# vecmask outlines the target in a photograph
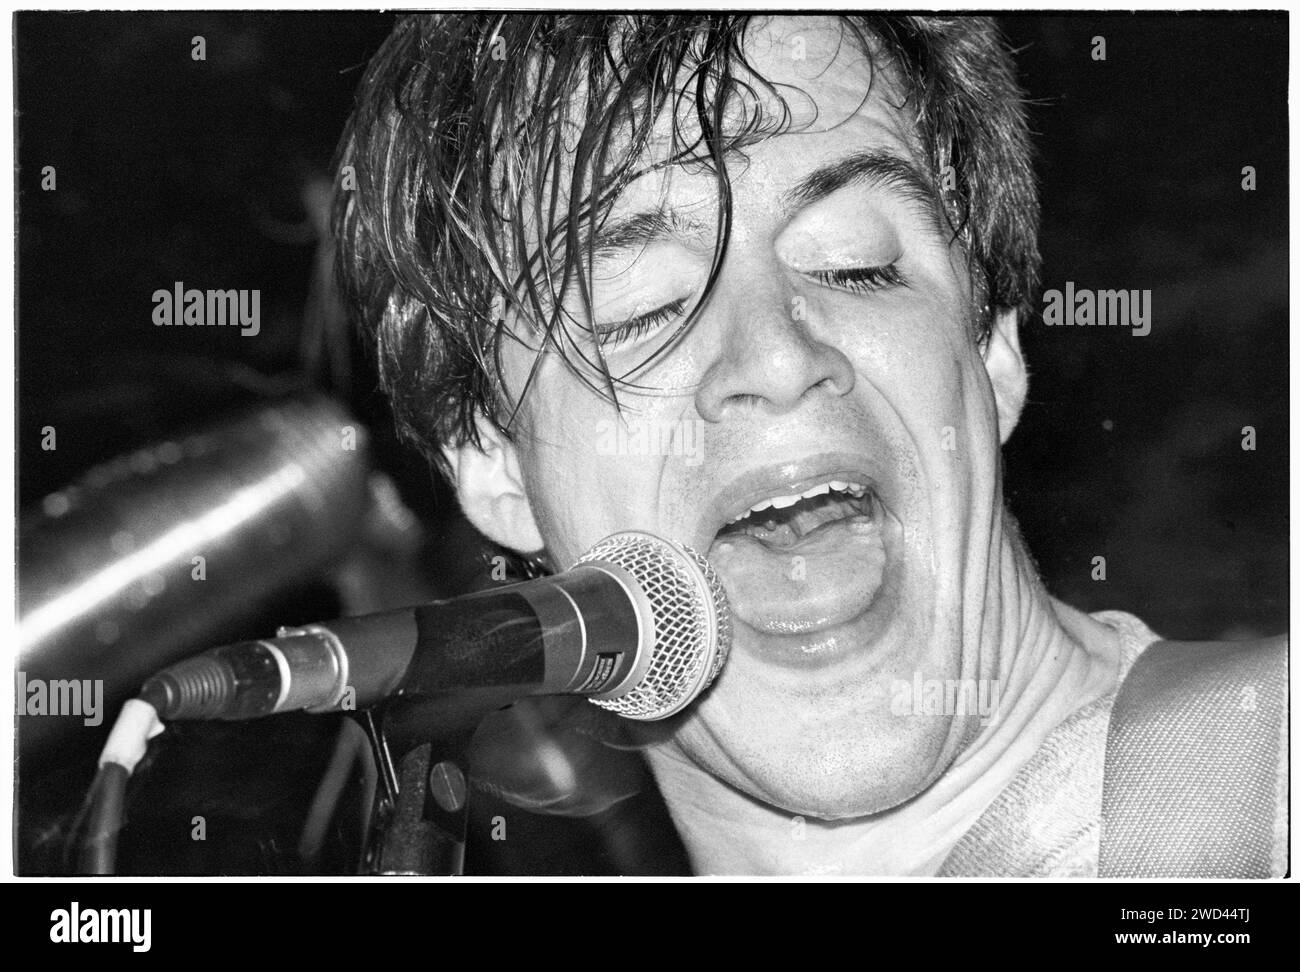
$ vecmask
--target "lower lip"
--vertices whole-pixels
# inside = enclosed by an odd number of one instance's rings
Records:
[[[747,535],[733,535],[715,540],[708,555],[719,574],[737,620],[761,634],[791,637],[794,652],[812,656],[825,654],[833,640],[807,637],[849,622],[869,611],[882,593],[887,561],[883,518],[852,517],[824,525],[791,548],[777,549]]]

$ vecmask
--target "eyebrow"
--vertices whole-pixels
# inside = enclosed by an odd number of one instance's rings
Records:
[[[609,222],[596,233],[594,248],[597,257],[608,255],[615,251],[643,246],[669,238],[675,234],[698,235],[706,231],[705,225],[671,210],[656,210],[643,212]]]
[[[891,152],[876,150],[866,150],[849,155],[820,167],[783,194],[783,201],[791,209],[817,202],[850,185],[866,182],[897,193],[908,202],[922,207],[937,220],[940,214],[935,189],[919,168],[910,160]]]
[[[810,205],[854,184],[867,183],[898,193],[906,201],[921,208],[937,227],[941,219],[934,189],[918,167],[910,160],[890,152],[878,150],[867,150],[854,153],[820,167],[783,194],[782,201],[787,210]],[[621,250],[644,246],[667,239],[676,234],[698,235],[707,230],[703,223],[683,217],[673,210],[651,210],[608,222],[596,233],[594,247],[596,258]]]

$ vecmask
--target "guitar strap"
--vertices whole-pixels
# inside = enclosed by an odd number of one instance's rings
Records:
[[[1246,642],[1156,642],[1137,658],[1118,694],[1110,717],[1104,766],[1099,877],[1262,878],[1285,872],[1288,834],[1287,641],[1282,637]]]

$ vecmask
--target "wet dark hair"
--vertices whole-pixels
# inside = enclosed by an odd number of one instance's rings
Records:
[[[503,341],[535,334],[534,346],[557,350],[594,389],[613,398],[648,361],[626,375],[611,375],[598,343],[575,337],[576,317],[564,308],[575,297],[590,312],[590,252],[598,226],[623,187],[641,172],[651,128],[667,107],[674,121],[672,151],[654,165],[702,164],[718,175],[718,237],[712,272],[695,308],[656,353],[663,353],[693,322],[725,259],[731,209],[726,155],[789,128],[787,99],[747,63],[743,44],[755,17],[722,15],[447,14],[403,18],[366,70],[338,155],[339,177],[334,226],[342,291],[373,346],[400,433],[441,465],[440,446],[477,442],[476,413],[507,432],[527,386],[509,399],[500,374]],[[934,191],[934,204],[965,247],[978,307],[1027,309],[1038,285],[1038,201],[1021,90],[1004,40],[988,17],[865,16],[839,17],[845,36],[871,59],[873,78],[882,66],[915,122],[915,145]],[[723,130],[723,108],[738,95],[747,108],[740,130]],[[985,339],[992,318],[988,311],[972,313],[976,341]],[[759,87],[780,110],[763,113],[755,96]]]

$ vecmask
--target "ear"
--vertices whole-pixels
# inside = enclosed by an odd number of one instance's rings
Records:
[[[518,454],[515,445],[485,419],[477,422],[481,448],[471,443],[456,447],[444,446],[443,454],[449,464],[462,511],[473,526],[491,540],[510,549],[529,554],[539,552],[544,546],[525,492]]]
[[[1020,349],[1018,330],[1018,311],[1004,308],[997,311],[983,354],[984,364],[992,385],[997,408],[1000,442],[1006,444],[1018,422],[1026,400],[1028,378],[1026,365]]]

